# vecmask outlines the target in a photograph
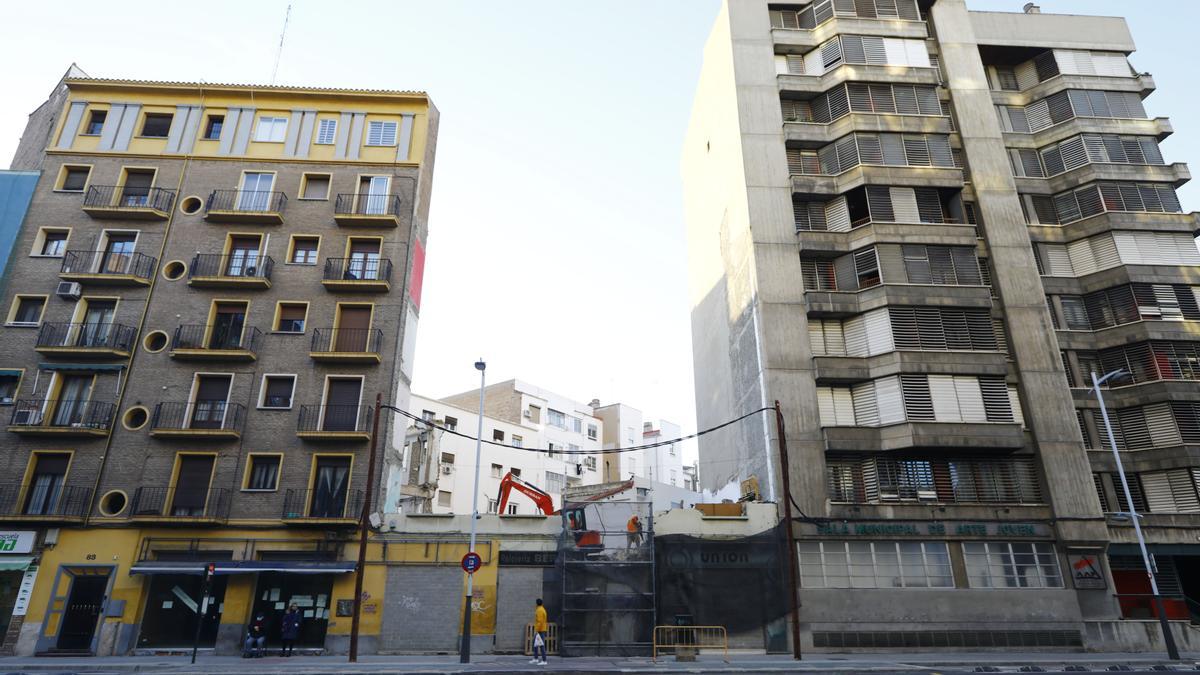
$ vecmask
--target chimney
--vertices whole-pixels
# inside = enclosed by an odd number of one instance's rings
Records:
[[[1024,5],[1023,9],[1024,13],[1029,14],[1040,14],[1040,7],[1033,2],[1029,2]]]
[[[598,398],[594,398],[589,402],[589,407],[594,408],[592,409],[600,407],[600,402]]]

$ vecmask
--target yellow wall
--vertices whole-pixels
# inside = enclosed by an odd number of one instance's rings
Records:
[[[395,164],[396,147],[365,146],[366,126],[358,160],[333,160],[334,146],[311,144],[308,158],[284,157],[283,144],[251,141],[244,156],[217,156],[218,141],[201,139],[208,114],[224,114],[229,107],[256,107],[255,124],[262,115],[288,117],[293,109],[318,110],[318,118],[338,118],[342,111],[367,112],[367,121],[382,120],[401,122],[401,113],[414,114],[411,144],[406,165],[418,165],[425,151],[429,113],[429,99],[422,93],[340,91],[242,86],[152,83],[75,79],[67,81],[70,92],[56,129],[50,140],[50,151],[54,153],[71,101],[88,101],[79,129],[82,133],[92,110],[108,110],[112,103],[138,103],[143,105],[128,150],[120,152],[98,152],[99,136],[76,135],[68,152],[74,154],[162,155],[166,146],[166,138],[139,138],[142,116],[148,112],[176,113],[176,105],[197,105],[202,107],[201,123],[191,156],[242,161],[247,158],[268,160],[277,159],[292,162],[341,162],[365,164]]]

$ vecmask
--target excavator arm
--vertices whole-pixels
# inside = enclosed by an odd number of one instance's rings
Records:
[[[549,494],[513,475],[510,470],[501,480],[497,510],[500,515],[504,513],[512,489],[515,489],[529,497],[545,515],[553,515],[557,513],[553,505],[553,500]]]

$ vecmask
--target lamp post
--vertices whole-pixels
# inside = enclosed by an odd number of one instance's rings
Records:
[[[1095,372],[1090,373],[1093,383],[1092,391],[1096,394],[1128,510],[1128,514],[1132,522],[1146,572],[1149,579],[1156,613],[1158,617],[1168,655],[1171,660],[1179,660],[1180,658],[1171,628],[1167,620],[1155,576],[1139,521],[1140,517],[1136,510],[1115,439],[1101,389],[1101,385],[1111,378],[1126,374],[1125,370],[1115,370],[1099,378]]]
[[[469,552],[473,553],[476,545],[476,523],[478,516],[478,502],[484,407],[484,394],[486,374],[486,364],[481,358],[473,365],[480,373],[479,403],[474,475],[474,484],[472,494],[472,504],[470,524]],[[462,634],[460,645],[460,663],[470,663],[472,615],[473,574],[467,571],[467,588],[464,603],[463,613]]]

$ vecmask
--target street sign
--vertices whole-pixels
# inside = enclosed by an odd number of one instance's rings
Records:
[[[480,568],[482,564],[481,556],[474,552],[469,552],[462,558],[461,565],[464,570],[469,574],[472,574]]]

